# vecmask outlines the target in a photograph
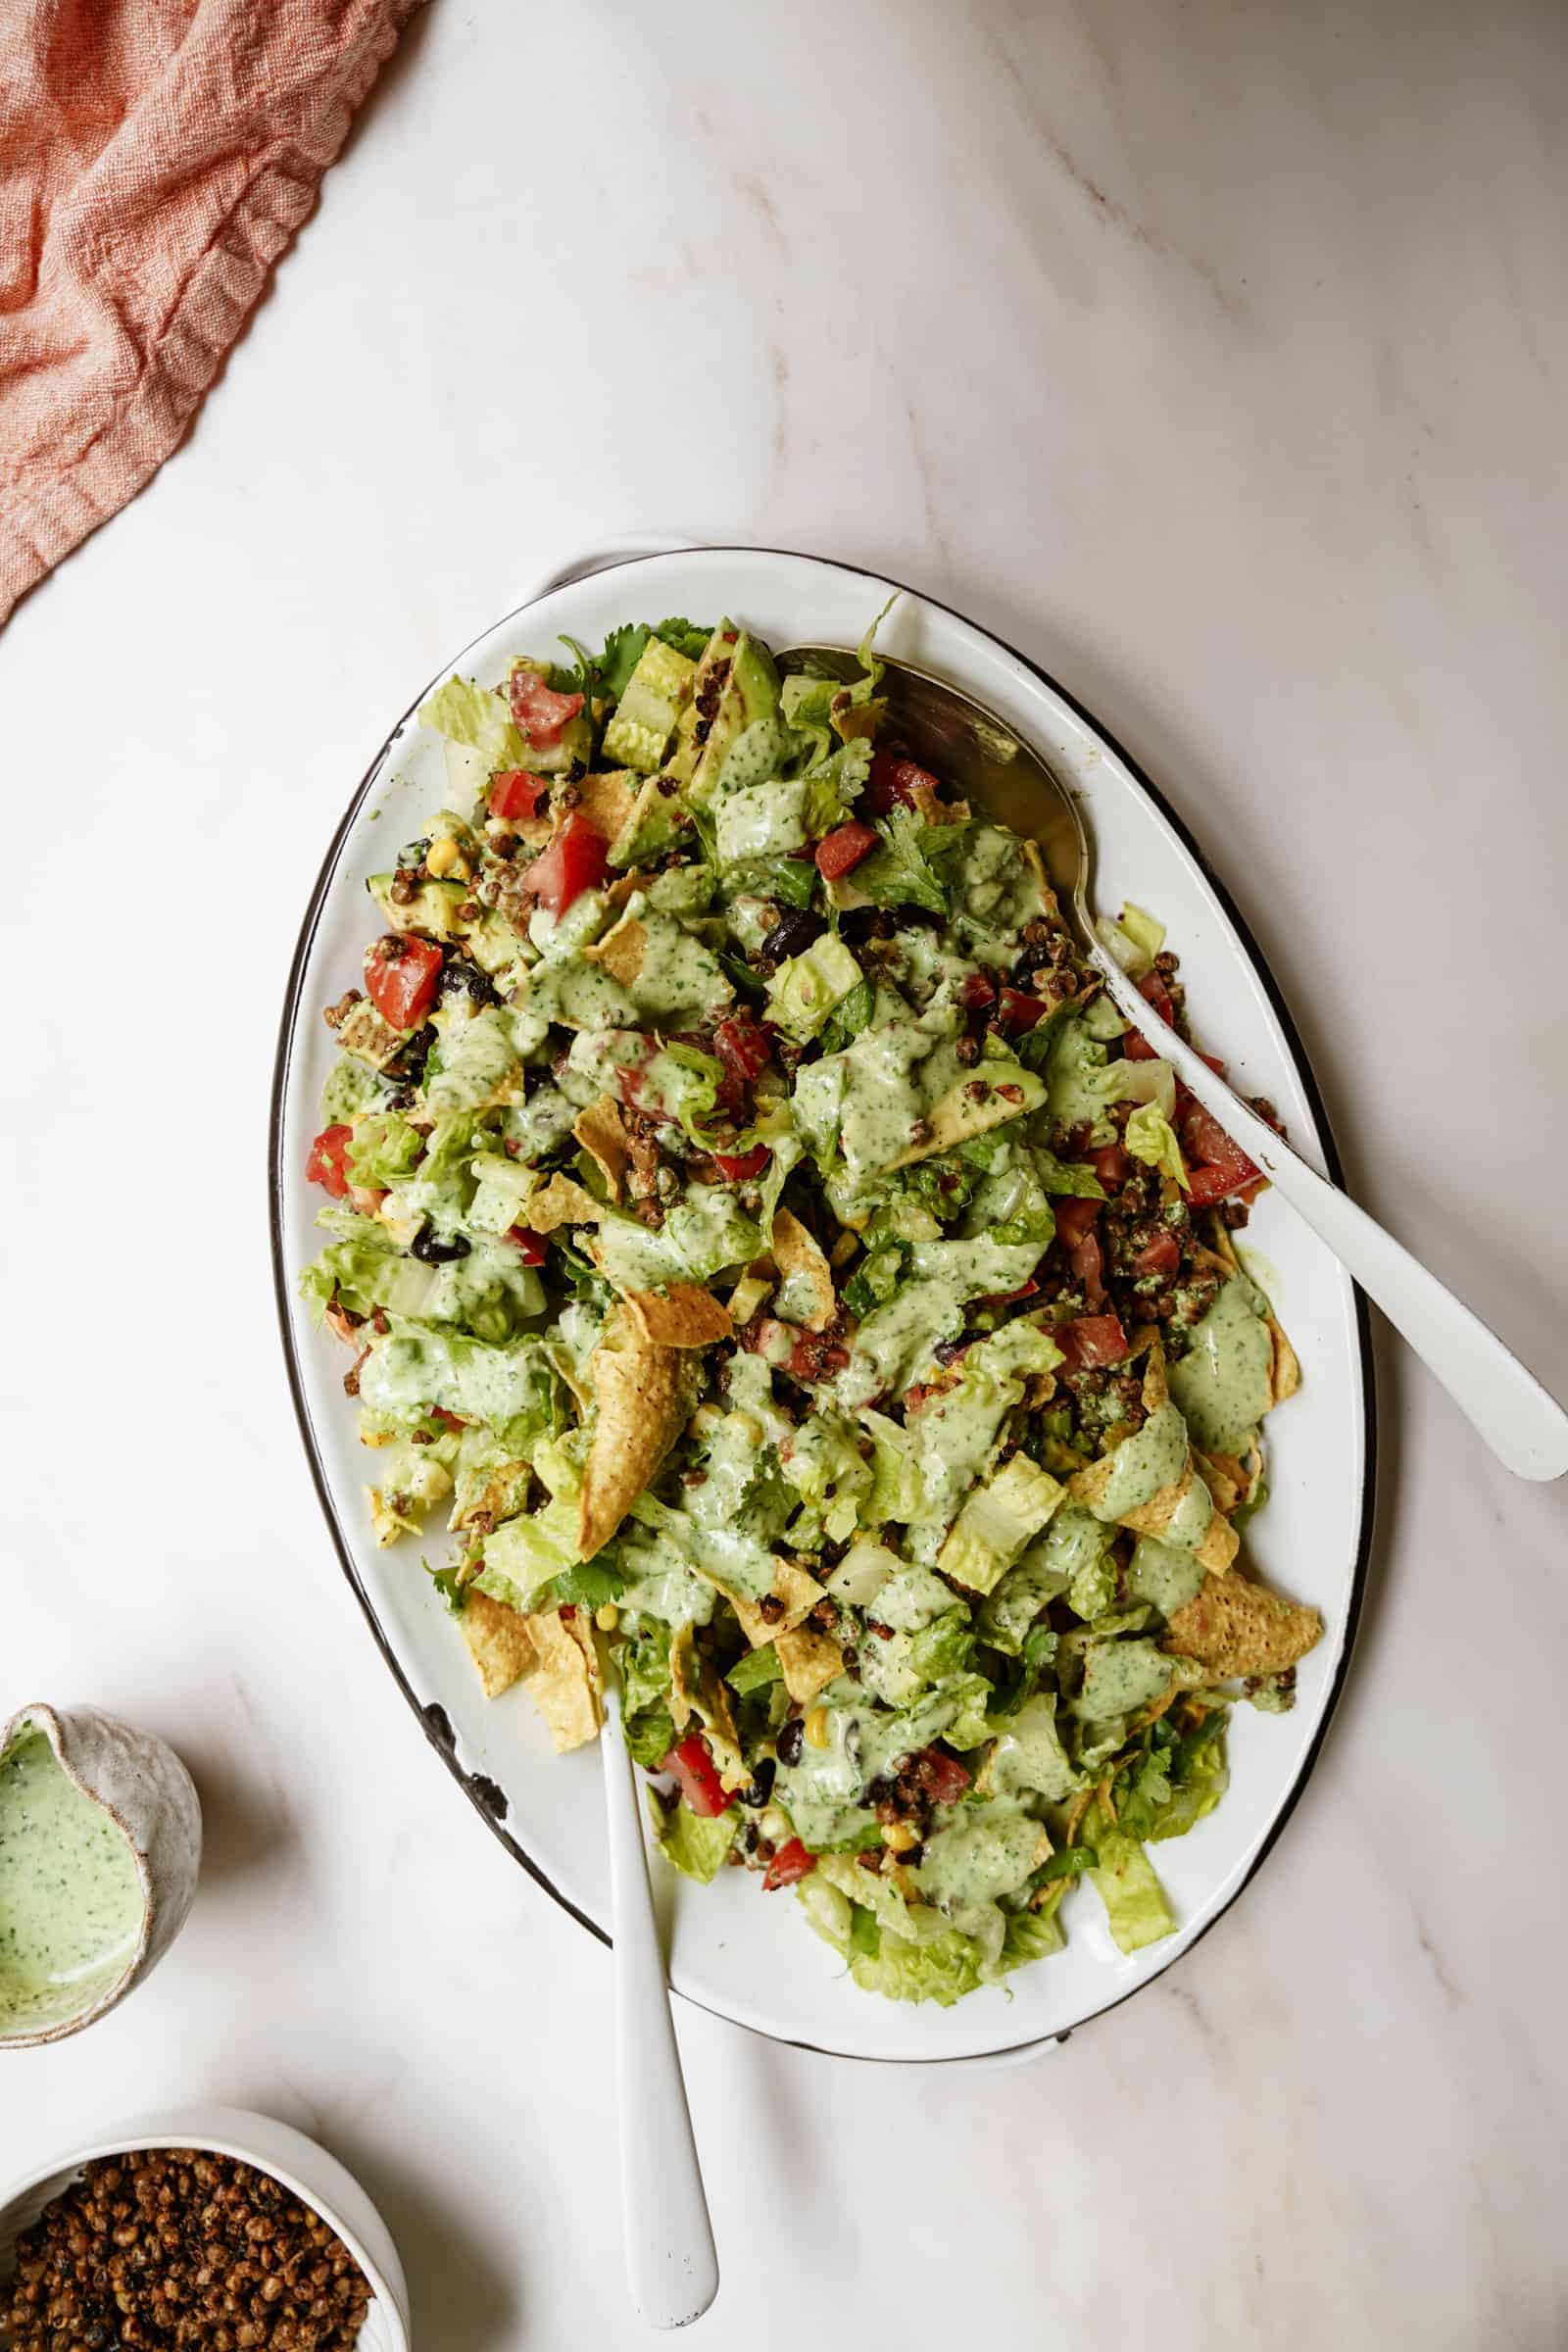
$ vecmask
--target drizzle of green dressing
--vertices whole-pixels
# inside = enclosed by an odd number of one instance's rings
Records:
[[[43,1733],[28,1732],[0,1756],[0,2031],[41,2030],[70,2021],[111,1988],[135,1950],[143,1912],[142,1889],[129,1842],[106,1812],[79,1790],[61,1766]]]
[[[1237,1455],[1246,1452],[1271,1400],[1272,1338],[1265,1318],[1266,1302],[1250,1281],[1238,1277],[1223,1284],[1212,1305],[1194,1328],[1188,1352],[1168,1368],[1169,1390],[1197,1444],[1205,1450]]]
[[[1110,1523],[1147,1501],[1181,1476],[1190,1452],[1184,1417],[1174,1404],[1166,1402],[1148,1418],[1143,1427],[1116,1446],[1104,1491],[1091,1506],[1098,1518]]]

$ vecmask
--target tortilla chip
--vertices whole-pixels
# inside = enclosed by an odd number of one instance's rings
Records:
[[[825,1597],[824,1588],[808,1571],[774,1554],[771,1595],[782,1604],[783,1613],[769,1622],[761,1613],[757,1599],[731,1590],[702,1569],[696,1570],[730,1601],[752,1647],[764,1647],[781,1633],[793,1630],[816,1603]]]
[[[597,1660],[592,1653],[592,1639],[577,1619],[565,1620],[557,1611],[524,1618],[535,1654],[533,1667],[524,1669],[524,1684],[544,1719],[558,1752],[564,1752],[596,1739],[603,1720],[598,1685]]]
[[[691,1414],[700,1385],[700,1368],[689,1353],[649,1342],[628,1310],[618,1306],[608,1319],[586,1369],[599,1408],[584,1472],[579,1510],[578,1541],[581,1558],[590,1560],[615,1532],[633,1502],[653,1481]]]
[[[498,1696],[536,1666],[537,1652],[528,1617],[472,1587],[457,1620],[488,1699]]]
[[[840,1644],[830,1637],[806,1630],[794,1630],[777,1634],[775,1646],[790,1698],[806,1706],[843,1671],[843,1653]]]
[[[974,1075],[958,1080],[926,1115],[927,1138],[909,1147],[887,1164],[895,1170],[944,1152],[1042,1106],[1047,1093],[1041,1078],[1027,1068],[1006,1066],[996,1078],[990,1074],[998,1065],[979,1065]],[[1003,1085],[1014,1090],[1017,1100],[1001,1092]]]
[[[640,917],[624,914],[602,939],[581,951],[582,960],[606,969],[624,989],[632,990],[640,976],[647,954],[648,932]]]
[[[1247,1476],[1234,1457],[1221,1454],[1205,1454],[1195,1450],[1195,1461],[1218,1510],[1229,1518],[1241,1499]]]
[[[1147,1414],[1152,1415],[1169,1400],[1166,1361],[1162,1342],[1155,1336],[1151,1335],[1148,1342],[1148,1357],[1142,1387],[1142,1400]]]
[[[614,842],[629,818],[637,798],[640,781],[629,769],[581,774],[575,781],[579,797],[577,808],[606,839],[607,844]]]
[[[1123,1514],[1119,1524],[1135,1532],[1162,1539],[1200,1477],[1191,1457],[1180,1478],[1161,1490],[1147,1502]],[[1240,1537],[1216,1506],[1200,1544],[1194,1548],[1195,1556],[1210,1572],[1227,1570],[1239,1547]]]
[[[734,1326],[729,1311],[706,1290],[693,1282],[671,1283],[662,1294],[656,1291],[636,1291],[625,1293],[626,1302],[647,1341],[659,1346],[678,1349],[704,1348],[733,1337]]]
[[[622,1196],[622,1183],[627,1163],[627,1137],[619,1106],[613,1097],[605,1095],[579,1115],[571,1130],[574,1138],[596,1162],[605,1180],[611,1200],[618,1205]]]
[[[1271,1311],[1266,1320],[1273,1346],[1271,1372],[1271,1408],[1295,1394],[1299,1389],[1301,1378],[1299,1360],[1276,1316]]]
[[[697,1648],[694,1627],[688,1624],[677,1630],[670,1646],[671,1719],[679,1736],[695,1718],[703,1731],[723,1787],[728,1790],[748,1786],[753,1776],[741,1752],[727,1688],[712,1660]]]
[[[783,1279],[799,1278],[803,1288],[808,1284],[812,1300],[810,1312],[804,1317],[791,1316],[815,1334],[828,1328],[839,1311],[832,1274],[827,1260],[813,1237],[793,1212],[781,1207],[774,1214],[771,1231],[772,1256]]]
[[[1319,1611],[1293,1603],[1235,1569],[1209,1576],[1195,1597],[1171,1616],[1160,1643],[1167,1652],[1190,1657],[1218,1679],[1278,1673],[1291,1666],[1314,1646],[1324,1631]]]
[[[602,1207],[586,1190],[572,1179],[556,1174],[523,1201],[519,1215],[529,1230],[545,1237],[564,1225],[598,1222]]]

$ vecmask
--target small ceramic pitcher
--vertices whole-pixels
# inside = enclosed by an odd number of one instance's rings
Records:
[[[0,1758],[30,1734],[42,1737],[75,1789],[99,1808],[129,1847],[141,1889],[142,1915],[133,1948],[120,1973],[108,1983],[88,1983],[81,2007],[45,2024],[10,2025],[0,2009],[0,2050],[53,2042],[84,2029],[117,2005],[149,1972],[172,1942],[189,1913],[198,1878],[202,1840],[200,1805],[193,1783],[179,1757],[161,1740],[88,1706],[57,1710],[42,1703],[23,1707],[0,1730]]]

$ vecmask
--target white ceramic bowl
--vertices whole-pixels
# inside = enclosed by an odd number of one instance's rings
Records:
[[[336,2158],[293,2128],[258,2113],[216,2106],[193,2106],[128,2119],[86,2140],[67,2145],[0,2192],[0,2285],[15,2275],[17,2239],[92,2159],[154,2148],[187,2147],[239,2159],[273,2177],[331,2226],[363,2271],[374,2297],[357,2342],[357,2352],[410,2352],[411,2327],[408,2288],[392,2236],[367,2192]],[[8,2340],[0,2328],[0,2352]]]

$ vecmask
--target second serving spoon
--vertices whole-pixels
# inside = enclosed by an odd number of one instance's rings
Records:
[[[921,760],[1039,845],[1047,869],[1085,954],[1122,1013],[1329,1248],[1446,1389],[1501,1462],[1519,1477],[1544,1482],[1568,1473],[1568,1413],[1480,1319],[1353,1200],[1300,1158],[1155,1010],[1101,942],[1092,917],[1092,850],[1076,798],[1029,745],[982,706],[945,681],[903,662],[878,655],[891,730]],[[806,644],[779,656],[780,669],[856,680],[862,672],[858,655],[849,649]]]

